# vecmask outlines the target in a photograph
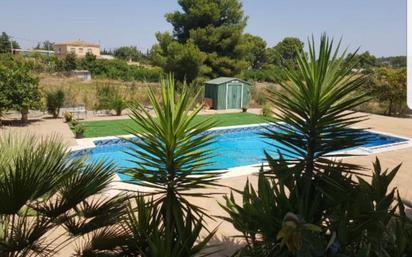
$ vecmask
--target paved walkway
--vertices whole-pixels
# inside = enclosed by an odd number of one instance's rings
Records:
[[[20,124],[17,120],[13,121],[14,126],[5,125],[0,128],[0,136],[5,133],[14,133],[26,135],[32,135],[44,137],[45,136],[55,135],[61,138],[61,140],[70,146],[75,146],[77,143],[72,132],[67,124],[61,118],[57,119],[39,117],[37,118],[29,118],[29,122],[26,124]]]

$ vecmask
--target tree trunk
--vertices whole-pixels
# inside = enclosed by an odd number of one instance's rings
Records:
[[[21,120],[23,123],[27,123],[28,119],[28,115],[29,111],[27,107],[23,107],[21,110]]]
[[[60,108],[56,108],[56,109],[53,113],[53,118],[58,118],[60,113]]]
[[[393,102],[391,98],[389,101],[388,111],[387,115],[388,113],[388,116],[392,116]]]

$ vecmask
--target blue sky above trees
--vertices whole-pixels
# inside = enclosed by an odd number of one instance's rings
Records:
[[[150,48],[156,41],[154,34],[158,31],[171,31],[172,27],[164,18],[165,13],[179,8],[176,0],[152,0],[148,1],[124,0],[86,0],[56,1],[46,0],[38,1],[24,0],[0,1],[0,31],[5,31],[11,35],[17,37],[17,41],[24,47],[31,47],[44,40],[63,41],[78,38],[93,41],[100,41],[103,48],[114,48],[124,45],[136,45],[143,50]],[[373,54],[377,56],[406,55],[406,0],[344,0],[280,0],[276,1],[254,0],[243,0],[245,13],[249,18],[246,32],[260,36],[272,46],[287,36],[296,36],[304,40],[313,33],[317,38],[323,31],[338,39],[343,36],[345,46],[350,45],[352,49],[360,46],[362,51],[368,50]]]

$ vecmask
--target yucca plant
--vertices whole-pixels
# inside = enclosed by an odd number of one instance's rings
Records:
[[[152,189],[153,207],[160,216],[162,230],[159,235],[166,244],[160,247],[173,247],[181,245],[182,249],[173,250],[189,253],[199,234],[199,225],[202,226],[203,218],[210,217],[203,209],[195,204],[188,197],[195,199],[199,197],[210,197],[213,193],[198,192],[192,191],[217,186],[216,181],[221,173],[210,170],[213,153],[210,145],[213,141],[213,135],[206,132],[216,124],[211,119],[195,123],[194,119],[202,107],[195,107],[195,98],[189,92],[186,86],[182,87],[179,96],[175,91],[174,79],[170,76],[161,81],[161,92],[159,96],[151,89],[148,94],[155,115],[150,115],[144,106],[138,103],[130,108],[132,112],[131,118],[139,129],[129,128],[130,132],[136,137],[129,140],[132,145],[128,151],[134,167],[122,171],[131,178],[126,182]],[[187,230],[192,231],[195,237],[189,235]],[[190,239],[190,243],[184,241]],[[207,241],[211,238],[206,236]],[[204,244],[199,242],[199,246]]]
[[[86,236],[90,233],[114,225],[123,214],[125,199],[121,196],[110,197],[101,195],[107,188],[112,178],[115,167],[108,163],[86,163],[85,160],[72,158],[65,147],[56,138],[38,139],[31,137],[23,137],[11,134],[0,137],[0,203],[0,256],[51,256],[56,254],[67,245],[82,237]]]
[[[89,236],[77,249],[76,256],[117,256],[174,257],[207,256],[216,252],[212,250],[205,251],[207,244],[215,233],[215,230],[204,238],[200,240],[200,234],[203,227],[202,220],[197,220],[189,213],[184,221],[177,217],[175,229],[176,227],[178,234],[172,230],[166,230],[160,212],[161,208],[155,206],[153,198],[146,198],[142,195],[137,195],[128,201],[127,213],[116,227],[97,231]]]
[[[337,167],[334,163],[334,158],[349,156],[340,151],[349,148],[359,146],[365,143],[367,139],[362,131],[349,128],[353,125],[366,118],[350,110],[368,100],[365,94],[354,96],[351,93],[359,88],[365,81],[365,76],[353,73],[352,68],[357,64],[352,61],[354,54],[347,55],[345,50],[340,54],[340,41],[335,49],[332,41],[325,34],[321,36],[318,52],[313,38],[308,43],[309,50],[308,54],[300,53],[297,59],[297,69],[286,68],[284,71],[288,78],[287,82],[280,83],[283,91],[268,90],[268,100],[278,109],[273,113],[274,119],[273,127],[267,130],[263,135],[281,144],[278,148],[278,153],[266,153],[271,168],[269,172],[276,176],[289,176],[293,177],[301,207],[299,213],[308,222],[320,222],[324,211],[329,208],[325,203],[328,199],[326,194],[319,188],[325,185],[334,185],[338,186],[340,182],[334,183],[329,173],[332,169],[336,174],[332,175],[340,181],[348,180],[345,184],[350,188],[351,178],[346,173],[356,173],[361,167],[341,162]]]
[[[313,36],[308,43],[309,50],[308,54],[300,52],[297,59],[298,69],[287,68],[283,71],[289,80],[280,83],[282,90],[268,89],[267,98],[277,110],[273,113],[274,127],[263,135],[283,144],[279,148],[284,157],[302,162],[303,166],[302,172],[309,176],[321,172],[324,163],[329,164],[325,157],[340,157],[345,155],[337,152],[343,149],[362,145],[366,139],[361,130],[350,129],[349,127],[367,118],[351,110],[355,107],[369,100],[366,93],[355,96],[351,94],[367,81],[365,76],[353,72],[353,67],[357,64],[352,60],[356,53],[347,55],[345,50],[340,55],[340,42],[335,49],[332,41],[324,33],[320,40],[319,50],[317,51]]]
[[[309,54],[300,53],[297,62],[297,69],[286,68],[285,73],[289,80],[281,83],[282,91],[269,90],[267,98],[277,110],[273,113],[273,126],[264,132],[263,136],[276,141],[277,152],[270,151],[266,153],[268,165],[261,173],[257,190],[248,184],[243,192],[243,206],[236,203],[233,196],[227,197],[224,208],[229,215],[228,219],[247,239],[253,241],[238,253],[242,256],[323,256],[376,256],[375,253],[391,249],[395,244],[381,237],[389,231],[389,221],[394,219],[399,221],[395,214],[398,210],[396,205],[403,202],[394,198],[395,191],[388,192],[388,186],[397,170],[381,174],[380,165],[376,164],[372,184],[368,184],[361,177],[363,168],[346,162],[339,158],[350,156],[341,151],[364,144],[368,139],[361,130],[352,129],[351,126],[366,118],[350,110],[369,99],[365,94],[353,96],[353,92],[365,82],[365,75],[352,73],[354,55],[339,54],[340,42],[335,49],[332,41],[322,34],[319,47],[317,52],[313,37],[309,44]],[[303,234],[297,239],[298,244],[285,244],[282,251],[274,253],[271,249],[280,243],[278,235],[281,230],[281,221],[288,212],[296,213],[302,223],[314,224],[322,229],[319,244],[315,244],[309,240],[312,236]],[[403,242],[404,238],[393,240]],[[401,230],[396,234],[405,235]],[[384,243],[376,241],[380,238]]]

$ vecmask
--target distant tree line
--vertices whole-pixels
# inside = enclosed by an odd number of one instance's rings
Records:
[[[53,51],[54,49],[54,44],[56,43],[52,42],[49,42],[51,41],[47,40],[41,43],[39,42],[34,48],[34,49],[39,50],[44,50]]]
[[[6,32],[2,32],[1,36],[0,37],[0,53],[11,53],[12,49],[19,49],[20,47],[20,45],[16,42],[18,41],[12,40],[12,39]]]
[[[32,58],[26,58],[18,55],[14,56],[9,54],[4,54],[0,55],[0,59],[9,60],[13,60],[17,62],[25,62],[32,71],[37,73],[42,72],[50,73],[59,72],[65,73],[74,70],[89,70],[93,76],[102,78],[115,79],[127,81],[140,81],[157,82],[162,74],[162,70],[157,67],[149,67],[137,65],[130,65],[124,60],[119,59],[109,60],[98,59],[92,54],[88,54],[83,58],[79,58],[74,54],[71,53],[62,58],[35,53],[30,56]]]
[[[287,37],[272,47],[268,47],[266,41],[260,37],[244,32],[247,20],[243,12],[241,3],[237,0],[230,0],[226,2],[215,0],[207,2],[182,1],[178,1],[184,11],[178,11],[166,14],[167,21],[171,23],[174,28],[173,32],[156,33],[157,43],[145,54],[135,46],[124,46],[111,50],[102,49],[102,54],[109,54],[121,60],[153,65],[161,67],[165,73],[174,73],[177,80],[181,81],[185,80],[189,82],[222,76],[239,76],[244,79],[272,82],[279,82],[285,79],[280,70],[288,66],[296,66],[296,57],[304,48],[304,43],[297,37]],[[141,67],[137,70],[134,66],[126,68],[125,64],[119,61],[95,61],[90,58],[85,58],[88,68],[91,68],[94,75],[123,80],[140,80],[142,73],[146,73]],[[406,67],[406,56],[382,57],[378,58],[366,51],[356,55],[353,61],[357,63],[355,67],[359,71],[372,73],[372,69],[380,67],[399,68]],[[72,55],[64,60],[52,60],[52,68],[58,71],[74,69],[78,66],[84,68],[83,61],[76,61],[77,66]],[[19,49],[19,44],[3,32],[0,38],[0,53],[7,53],[11,51],[11,47]],[[47,40],[36,45],[35,49],[49,50],[53,49],[54,43]],[[148,80],[157,79],[147,72]]]

